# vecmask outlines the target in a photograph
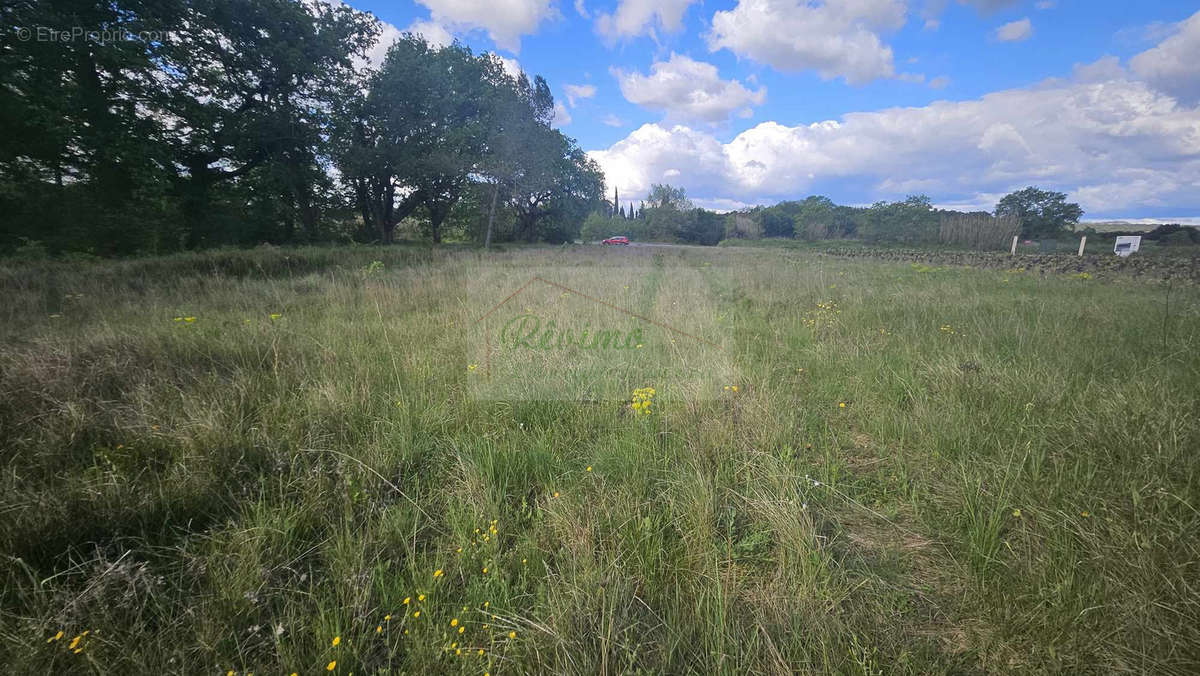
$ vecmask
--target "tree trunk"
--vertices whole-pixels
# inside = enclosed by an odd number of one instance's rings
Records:
[[[495,215],[499,184],[498,182],[493,184],[493,193],[489,211],[488,222],[485,239],[485,249],[489,249],[493,233],[494,217]]]
[[[364,230],[368,231],[375,230],[375,223],[372,214],[367,183],[365,179],[357,178],[352,181],[354,187],[356,206],[362,219]]]
[[[316,240],[317,218],[317,210],[313,203],[311,187],[305,177],[294,174],[300,170],[294,167],[289,171],[290,177],[291,189],[299,215],[305,241],[310,242]],[[288,236],[294,237],[294,233]]]

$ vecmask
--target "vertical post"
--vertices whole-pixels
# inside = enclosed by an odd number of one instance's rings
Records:
[[[1078,256],[1083,256],[1086,242],[1086,235],[1081,237],[1080,243],[1078,251]]]
[[[1018,235],[1014,235],[1012,241],[1010,255],[1015,255],[1017,246],[1018,239]]]

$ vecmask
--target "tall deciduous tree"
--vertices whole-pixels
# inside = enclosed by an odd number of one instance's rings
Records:
[[[1052,237],[1065,231],[1073,230],[1084,213],[1079,204],[1067,202],[1065,193],[1041,190],[1033,186],[1008,194],[999,201],[994,212],[996,216],[1013,216],[1020,219],[1022,236],[1028,238]]]
[[[440,243],[442,225],[473,172],[484,170],[484,157],[495,118],[495,101],[507,84],[502,67],[494,58],[473,55],[470,50],[458,44],[439,48],[430,47],[420,36],[406,34],[392,45],[379,72],[370,80],[367,93],[346,112],[350,119],[340,124],[350,132],[352,141],[341,154],[343,173],[354,189],[361,213],[376,227],[381,242],[391,242],[397,222],[421,206],[427,211],[429,236]]]
[[[353,75],[353,56],[364,54],[379,30],[376,20],[344,5],[286,0],[194,0],[187,2],[176,26],[164,33],[163,61],[157,76],[161,86],[153,104],[164,124],[164,138],[171,152],[170,169],[189,225],[191,244],[197,244],[210,234],[206,230],[213,189],[223,182],[242,177],[263,164],[276,163],[282,169],[276,174],[294,201],[309,234],[315,226],[313,185],[317,178],[316,165],[335,95],[345,90],[345,84]]]
[[[483,158],[481,172],[491,184],[491,199],[488,210],[488,220],[485,238],[485,248],[491,244],[496,213],[500,200],[500,194],[504,192],[506,205],[518,182],[522,180],[531,161],[529,143],[550,127],[553,116],[554,101],[548,85],[539,75],[532,81],[523,73],[495,89],[491,104],[490,119],[487,129],[486,151]]]

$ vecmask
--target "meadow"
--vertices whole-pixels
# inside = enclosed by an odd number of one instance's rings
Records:
[[[9,673],[773,674],[1197,673],[1200,657],[1200,289],[1185,279],[1169,284],[1114,275],[1055,274],[830,257],[804,249],[582,246],[480,250],[397,246],[221,251],[118,261],[0,263],[0,662]],[[738,377],[703,397],[662,375],[632,383],[623,398],[581,401],[471,396],[480,370],[470,345],[468,289],[483,267],[615,270],[606,299],[642,282],[632,305],[695,323],[719,344]],[[706,305],[661,300],[682,279]]]

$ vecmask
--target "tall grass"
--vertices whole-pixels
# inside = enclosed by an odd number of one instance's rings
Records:
[[[1010,244],[1012,238],[1020,232],[1020,219],[1015,216],[992,216],[986,213],[962,213],[953,212],[939,214],[939,230],[938,243],[977,250],[1005,250]]]
[[[530,673],[827,673],[1093,672],[1194,673],[1200,666],[1200,489],[1200,296],[1191,285],[1172,291],[1169,343],[1162,341],[1162,289],[1155,284],[840,260],[789,250],[609,250],[570,248],[496,253],[418,249],[296,249],[207,254],[74,266],[34,263],[0,269],[0,334],[0,660],[12,673]],[[711,398],[664,399],[652,415],[634,416],[623,401],[487,401],[471,398],[470,344],[461,326],[472,280],[483,266],[595,268],[611,265],[657,291],[629,302],[654,310],[683,298],[707,298],[741,381]]]

